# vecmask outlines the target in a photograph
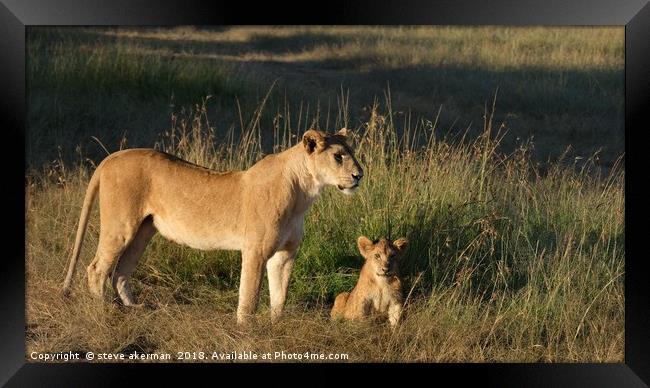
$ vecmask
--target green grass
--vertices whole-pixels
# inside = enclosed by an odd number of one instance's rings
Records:
[[[28,107],[26,212],[27,352],[86,351],[125,352],[228,351],[348,353],[350,361],[521,362],[622,362],[624,353],[624,264],[625,258],[623,140],[623,28],[560,27],[556,28],[485,27],[309,27],[155,28],[29,28],[27,38]],[[59,296],[89,176],[106,152],[134,146],[155,147],[216,170],[246,169],[269,152],[278,152],[296,143],[305,130],[314,127],[331,131],[344,126],[351,128],[357,157],[367,173],[358,194],[348,197],[328,188],[310,209],[290,285],[285,319],[275,326],[268,323],[268,293],[264,284],[258,324],[248,330],[234,326],[241,259],[238,252],[200,252],[154,237],[134,274],[134,292],[148,307],[142,310],[123,309],[114,304],[98,305],[89,299],[84,270],[78,271],[71,300]],[[335,294],[352,289],[363,262],[354,244],[358,235],[410,238],[410,247],[402,263],[406,297],[405,319],[395,332],[376,324],[338,324],[327,319]],[[79,266],[88,265],[97,245],[99,218],[95,208],[89,224]]]
[[[76,147],[97,163],[104,151],[90,136],[97,136],[110,151],[117,150],[125,133],[131,147],[153,144],[168,126],[167,117],[211,94],[210,119],[221,129],[246,130],[241,118],[252,116],[259,101],[275,83],[259,122],[266,148],[273,144],[271,132],[275,126],[291,126],[296,132],[312,125],[324,128],[332,127],[341,98],[352,108],[343,119],[345,125],[356,126],[368,120],[371,105],[390,86],[397,130],[401,135],[402,121],[437,116],[439,135],[465,133],[472,137],[480,136],[485,104],[499,88],[498,122],[504,122],[508,131],[500,146],[504,152],[511,152],[533,136],[532,154],[537,161],[555,160],[571,145],[570,157],[586,157],[601,149],[598,163],[609,169],[623,151],[623,95],[624,31],[622,27],[534,27],[309,27],[155,28],[29,28],[27,33],[28,113],[27,164],[38,168],[58,157],[59,146],[65,162],[72,162]]]
[[[268,325],[268,297],[265,290],[260,309],[261,323],[246,332],[234,327],[240,254],[229,252],[200,252],[154,237],[134,275],[134,289],[140,300],[155,307],[127,312],[113,306],[98,306],[88,299],[84,270],[76,276],[73,301],[65,301],[58,296],[90,170],[87,164],[54,168],[30,175],[27,190],[27,293],[28,351],[63,351],[74,349],[117,352],[136,348],[151,352],[222,350],[344,352],[354,361],[566,361],[619,362],[623,361],[624,305],[624,174],[619,163],[604,177],[591,160],[580,169],[555,164],[541,174],[525,145],[508,156],[495,151],[503,135],[492,127],[494,113],[488,109],[481,137],[452,144],[435,138],[435,129],[424,120],[397,133],[392,112],[374,108],[369,119],[354,130],[355,153],[367,174],[359,193],[349,197],[328,189],[309,211],[302,243],[290,284],[287,317],[280,325]],[[405,320],[395,334],[383,326],[335,324],[326,318],[336,293],[352,289],[362,263],[354,243],[360,234],[374,238],[407,236],[412,242],[402,264],[407,299]],[[210,124],[205,104],[173,117],[170,131],[156,146],[196,163],[217,169],[246,168],[263,156],[259,131],[255,125],[240,135],[230,132],[230,141],[214,142],[219,130]],[[95,209],[82,252],[82,263],[88,263],[96,247],[99,223]],[[298,140],[292,128],[276,133],[275,149],[283,150]],[[344,105],[337,108],[344,116],[349,108]]]

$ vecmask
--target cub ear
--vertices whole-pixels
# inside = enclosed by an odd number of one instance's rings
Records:
[[[365,257],[367,253],[371,250],[373,246],[373,242],[371,240],[364,236],[360,236],[357,241],[359,252]]]
[[[314,153],[313,152],[318,149],[321,150],[325,148],[325,138],[323,134],[319,131],[311,129],[304,133],[303,138],[303,144],[308,154]]]
[[[348,129],[345,127],[344,127],[340,129],[336,134],[345,137],[347,137],[349,133]]]
[[[402,252],[405,250],[409,243],[408,239],[404,238],[399,238],[393,242],[393,246],[400,252]]]

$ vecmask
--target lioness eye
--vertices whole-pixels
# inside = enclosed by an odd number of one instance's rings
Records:
[[[342,161],[342,155],[340,154],[336,154],[335,153],[334,158],[338,163],[341,163]]]

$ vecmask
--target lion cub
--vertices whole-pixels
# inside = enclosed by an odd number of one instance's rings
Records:
[[[374,313],[387,316],[391,326],[394,327],[399,322],[402,311],[402,287],[398,269],[398,262],[408,244],[408,239],[400,238],[392,243],[383,237],[375,243],[363,235],[357,241],[359,250],[366,261],[361,270],[358,282],[351,292],[340,293],[336,298],[331,313],[332,318],[342,318],[354,320],[364,319]]]

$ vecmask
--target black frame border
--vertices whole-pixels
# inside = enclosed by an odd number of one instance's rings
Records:
[[[643,153],[641,137],[645,129],[650,128],[647,111],[650,106],[650,6],[647,0],[578,0],[516,1],[444,0],[432,1],[410,0],[376,2],[364,0],[353,3],[337,0],[321,3],[268,2],[261,4],[218,3],[194,0],[139,1],[63,0],[52,2],[45,0],[2,0],[0,8],[0,117],[5,121],[3,139],[10,153],[2,152],[3,165],[12,167],[4,173],[9,182],[2,192],[13,200],[24,201],[25,176],[25,27],[32,25],[170,25],[233,24],[426,24],[459,25],[625,25],[625,156],[626,182],[625,364],[402,364],[397,374],[419,372],[441,382],[444,376],[461,385],[474,381],[486,386],[648,386],[650,382],[650,283],[643,268],[643,257],[631,253],[643,250],[641,232],[635,226],[643,221],[641,208],[646,211],[642,195]],[[158,378],[164,378],[181,370],[194,374],[208,369],[186,364],[162,365],[70,364],[31,364],[25,362],[25,286],[24,245],[25,229],[14,228],[15,238],[10,238],[11,248],[0,261],[0,337],[0,384],[22,386],[46,385],[51,386],[112,385],[153,370]],[[247,365],[217,365],[218,374],[229,373],[242,378],[239,383],[260,375],[242,373],[249,369]],[[354,374],[366,378],[373,374],[383,380],[387,376],[367,371],[369,364],[352,364],[343,366]],[[295,366],[265,364],[256,366],[281,375],[293,373]],[[14,206],[6,211],[12,221],[25,220],[24,207]],[[306,370],[332,366],[302,365]],[[24,159],[22,172],[16,164],[20,156]],[[324,377],[339,380],[334,374],[318,374]]]

